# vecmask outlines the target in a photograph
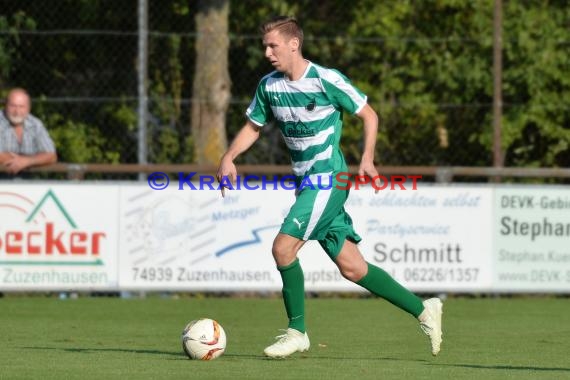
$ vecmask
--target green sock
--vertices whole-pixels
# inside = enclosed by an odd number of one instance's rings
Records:
[[[282,290],[283,298],[289,322],[288,327],[295,329],[303,333],[305,332],[304,307],[304,279],[303,272],[298,259],[296,258],[294,262],[286,266],[278,266],[277,268],[280,272],[282,278],[283,286]]]
[[[393,279],[387,272],[367,262],[368,266],[368,272],[362,279],[356,282],[359,285],[376,295],[385,299],[394,305],[402,309],[411,314],[416,318],[420,315],[424,308],[422,300],[405,288]]]

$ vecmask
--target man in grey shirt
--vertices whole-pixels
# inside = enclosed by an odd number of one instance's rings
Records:
[[[57,161],[56,149],[54,144],[42,122],[37,118],[30,114],[31,108],[31,100],[27,91],[21,88],[15,88],[8,93],[4,110],[0,114],[0,164],[9,173],[14,175],[30,167],[52,164]]]

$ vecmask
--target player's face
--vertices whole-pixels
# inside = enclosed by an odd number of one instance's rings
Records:
[[[28,97],[25,93],[19,92],[15,92],[10,94],[7,100],[5,111],[6,116],[10,122],[14,125],[21,125],[30,112],[30,101]]]
[[[292,64],[294,53],[296,50],[296,39],[292,38],[286,39],[278,30],[274,30],[265,34],[263,38],[263,44],[265,48],[265,56],[277,71],[284,72],[289,72]]]

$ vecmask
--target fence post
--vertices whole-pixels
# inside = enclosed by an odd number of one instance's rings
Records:
[[[142,165],[147,164],[147,138],[146,134],[148,110],[147,83],[148,61],[148,0],[138,0],[138,163]],[[139,174],[139,180],[144,180],[145,176],[141,171]]]
[[[494,80],[493,107],[493,166],[496,168],[503,168],[504,162],[501,144],[502,144],[501,134],[502,124],[501,120],[502,118],[502,0],[494,0],[494,6],[493,29],[493,76]],[[493,178],[493,182],[500,182],[501,178],[497,176]]]

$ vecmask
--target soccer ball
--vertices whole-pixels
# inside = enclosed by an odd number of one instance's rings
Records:
[[[212,360],[220,356],[224,353],[226,346],[226,335],[224,330],[218,322],[212,319],[207,318],[203,318],[189,322],[184,329],[182,335],[182,347],[187,356],[192,359],[203,360]]]

